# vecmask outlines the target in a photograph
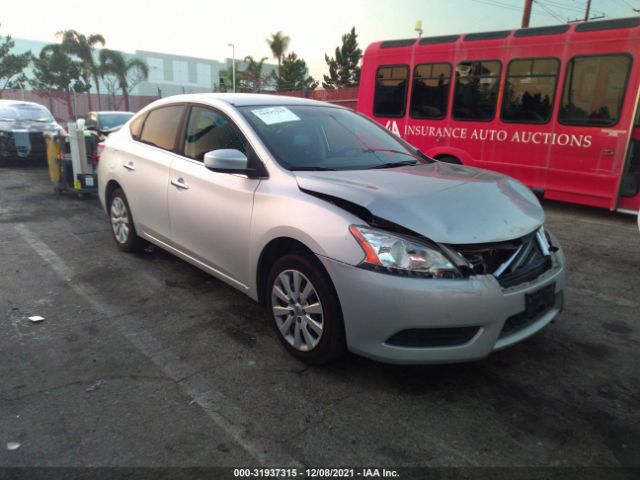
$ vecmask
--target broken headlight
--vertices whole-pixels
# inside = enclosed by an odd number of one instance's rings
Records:
[[[365,253],[365,257],[360,265],[378,271],[403,275],[442,278],[456,278],[461,276],[457,268],[435,246],[431,246],[418,240],[413,240],[406,237],[367,227],[351,225],[350,231]]]

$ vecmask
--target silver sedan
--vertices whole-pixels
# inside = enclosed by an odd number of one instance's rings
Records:
[[[99,194],[111,221],[114,239],[120,249],[132,253],[150,242],[186,260],[266,305],[278,336],[289,353],[310,364],[326,363],[349,351],[371,358],[392,363],[443,363],[477,359],[522,340],[541,330],[562,310],[565,285],[565,259],[556,238],[544,227],[544,213],[536,197],[523,184],[501,174],[434,161],[372,121],[347,109],[306,99],[246,94],[199,94],[172,97],[153,102],[108,139],[99,164]]]

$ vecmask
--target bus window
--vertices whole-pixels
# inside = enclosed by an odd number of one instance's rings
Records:
[[[451,74],[451,65],[447,63],[433,63],[431,64],[423,64],[415,66],[410,108],[410,117],[417,118],[443,119],[446,115],[448,96]]]
[[[627,78],[631,60],[628,55],[614,55],[593,56],[585,57],[575,57],[568,63],[563,92],[562,103],[558,118],[561,123],[567,125],[594,126],[611,126],[617,123],[622,105]]]
[[[374,113],[376,116],[389,117],[400,117],[404,115],[409,71],[408,66],[397,65],[395,66],[385,66],[381,67],[377,70],[374,103]]]
[[[452,117],[457,120],[472,120],[489,121],[494,117],[499,86],[500,62],[496,61],[478,61],[474,62],[462,62],[457,65]]]
[[[555,90],[559,68],[559,60],[549,58],[532,58],[530,59],[520,59],[511,61],[508,67],[501,113],[501,119],[508,122],[527,123],[545,123],[549,121],[552,112]]]

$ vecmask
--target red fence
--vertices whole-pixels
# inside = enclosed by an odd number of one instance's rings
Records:
[[[1,93],[0,98],[5,99],[30,101],[41,104],[48,108],[59,123],[63,124],[76,118],[84,118],[89,111],[106,110],[126,110],[126,104],[124,96],[120,95],[96,94],[83,93],[74,95],[66,92],[47,92],[14,90],[8,89]],[[357,104],[358,87],[329,90],[313,90],[307,92],[307,98],[334,103],[350,108],[355,109]],[[141,109],[159,97],[153,96],[145,96],[129,95],[129,110],[135,112]],[[292,91],[290,92],[278,92],[277,95],[283,95],[299,97],[303,96],[302,91]]]
[[[1,99],[30,101],[41,104],[48,108],[59,123],[63,124],[74,119],[75,117],[82,118],[90,111],[107,110],[117,110],[122,111],[126,110],[126,102],[124,96],[120,95],[96,94],[89,94],[85,93],[73,95],[72,93],[58,92],[24,91],[7,89],[2,94]],[[129,110],[135,112],[157,99],[155,96],[129,96]]]
[[[321,89],[308,91],[306,97],[312,99],[331,103],[335,103],[355,110],[357,105],[358,87],[350,87],[346,88],[327,90]],[[303,95],[301,91],[292,91],[290,92],[279,92],[276,94],[289,96],[302,97]]]

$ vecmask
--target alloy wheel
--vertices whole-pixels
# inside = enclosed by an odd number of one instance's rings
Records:
[[[112,227],[115,238],[121,244],[125,244],[129,237],[129,218],[127,208],[122,198],[116,196],[112,201],[110,210]]]
[[[273,284],[271,305],[278,330],[285,340],[296,350],[304,352],[313,350],[321,340],[324,328],[324,313],[320,298],[314,286],[306,276],[297,270],[285,270],[279,274]]]

